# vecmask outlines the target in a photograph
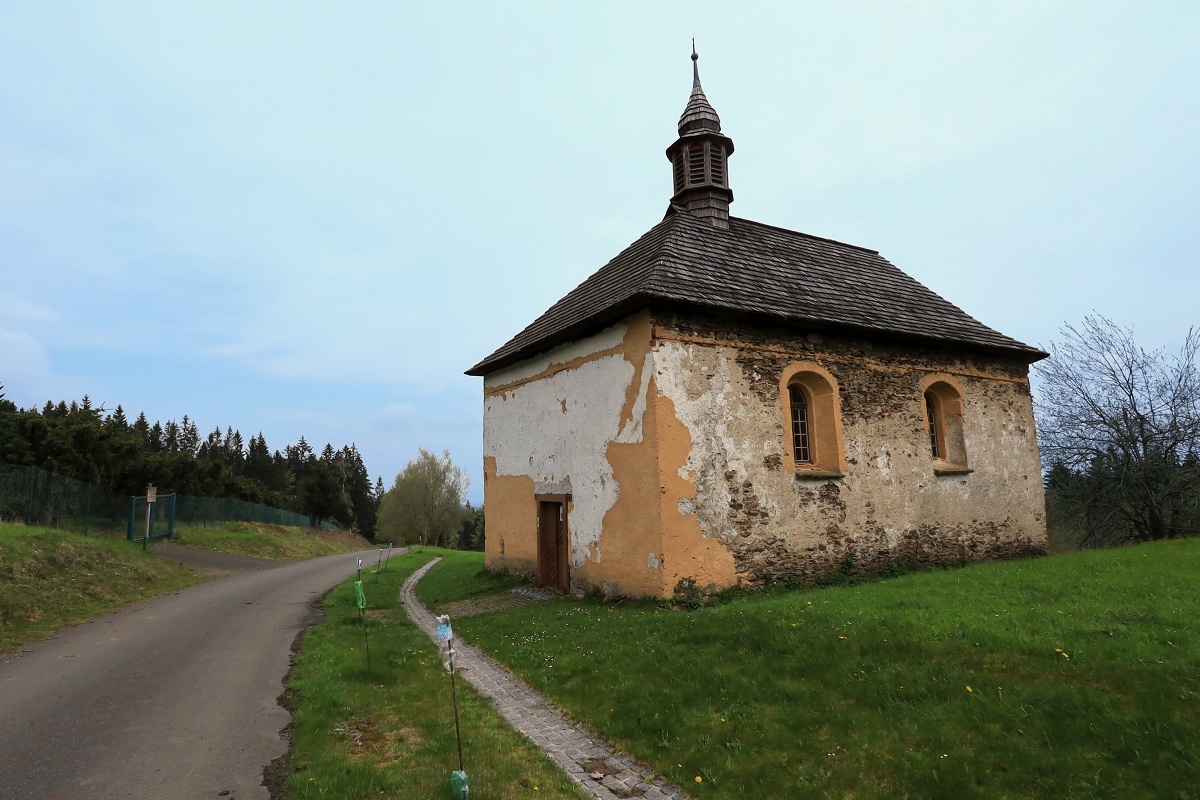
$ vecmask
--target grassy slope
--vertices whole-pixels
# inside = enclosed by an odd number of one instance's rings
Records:
[[[122,539],[87,537],[56,530],[18,526],[0,526],[0,654],[65,627],[95,617],[126,604],[199,582],[202,578],[191,570],[163,560]]]
[[[281,559],[303,559],[371,548],[371,543],[355,534],[343,531],[290,527],[250,522],[227,522],[218,527],[177,526],[176,539],[180,543],[214,550],[264,558]]]
[[[734,798],[1053,797],[1200,798],[1200,624],[1195,609],[1200,580],[1200,539],[924,573],[858,586],[750,595],[693,613],[575,599],[456,621],[455,628],[599,732],[677,781],[695,797]],[[469,576],[482,562],[472,554],[452,554],[452,561],[434,568]]]
[[[415,800],[453,797],[448,777],[458,766],[449,678],[430,640],[410,623],[397,601],[399,586],[410,573],[439,553],[426,547],[422,554],[394,557],[379,576],[363,573],[373,673],[367,674],[363,637],[351,582],[342,583],[324,600],[326,622],[308,631],[288,684],[295,704],[291,774],[287,776],[288,798],[356,798],[374,796]],[[465,681],[458,682],[464,755],[473,800],[507,800],[511,798],[578,798],[572,786],[530,742],[507,726],[486,700],[481,699]]]

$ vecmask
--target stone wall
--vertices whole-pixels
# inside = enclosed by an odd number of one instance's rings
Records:
[[[895,559],[934,563],[973,561],[1042,552],[1046,546],[1044,503],[1027,366],[1022,361],[945,349],[874,343],[851,337],[810,334],[700,319],[679,314],[658,314],[653,321],[655,377],[660,398],[689,432],[691,448],[678,472],[695,489],[668,499],[697,520],[704,538],[721,542],[733,557],[733,572],[724,579],[700,581],[712,589],[738,580],[751,584],[787,578],[812,578],[842,569],[874,570]],[[838,478],[809,474],[792,466],[781,387],[787,368],[802,361],[828,372],[838,387],[836,427],[841,448]],[[955,385],[963,400],[962,432],[971,472],[940,473],[930,451],[923,392],[932,379]],[[684,570],[668,570],[664,583],[692,576]]]

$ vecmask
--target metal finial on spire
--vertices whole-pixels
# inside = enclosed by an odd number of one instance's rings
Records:
[[[695,41],[693,37],[693,48],[691,56],[693,63],[693,85],[690,98],[679,123],[679,130],[681,134],[697,130],[709,130],[720,133],[720,119],[706,98],[700,80],[698,70],[698,55],[695,48]]]

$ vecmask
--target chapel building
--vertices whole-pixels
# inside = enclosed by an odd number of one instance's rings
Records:
[[[560,591],[599,589],[609,595],[664,597],[689,584],[710,592],[734,585],[816,577],[841,570],[876,570],[890,562],[957,563],[1043,552],[1047,544],[1043,490],[1027,367],[1047,354],[987,327],[904,273],[873,250],[730,216],[729,158],[735,148],[702,90],[693,52],[694,85],[668,152],[674,191],[665,218],[466,374],[484,378],[484,476],[487,566],[530,575]]]

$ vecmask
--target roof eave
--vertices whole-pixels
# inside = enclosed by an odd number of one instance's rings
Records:
[[[786,327],[801,325],[813,332],[839,333],[869,339],[884,339],[904,343],[933,345],[1018,359],[1029,365],[1050,356],[1047,352],[1028,346],[1007,346],[973,342],[950,336],[938,337],[788,315],[741,311],[643,293],[637,293],[552,335],[536,341],[503,356],[486,358],[465,372],[468,376],[481,377],[602,329],[635,311],[648,307],[669,307],[691,310],[715,311],[726,316],[762,322],[769,322]]]
[[[1015,346],[974,342],[951,336],[941,337],[831,321],[790,315],[745,311],[684,301],[657,298],[653,303],[658,306],[671,306],[718,313],[730,318],[760,322],[769,322],[780,326],[794,328],[802,325],[806,331],[854,336],[858,338],[891,341],[912,344],[934,345],[968,351],[1018,358],[1028,364],[1047,358],[1049,354],[1039,349],[1019,343]]]
[[[603,329],[636,311],[654,304],[654,298],[644,293],[636,293],[559,331],[530,343],[510,353],[500,356],[489,356],[463,373],[475,377],[483,377],[494,372],[552,349],[562,344],[579,339]]]

